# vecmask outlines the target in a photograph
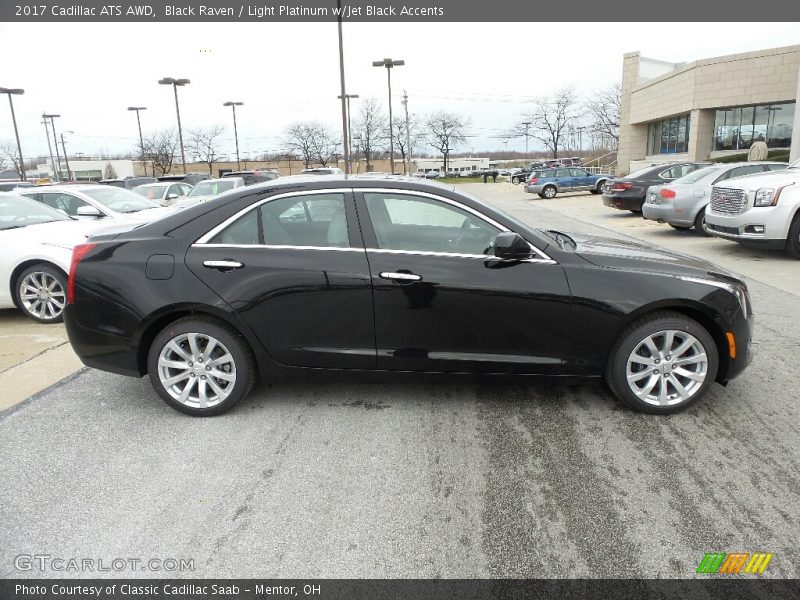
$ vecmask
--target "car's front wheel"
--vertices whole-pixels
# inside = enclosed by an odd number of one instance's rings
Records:
[[[250,349],[242,337],[230,327],[214,319],[205,317],[188,317],[171,323],[157,335],[150,348],[148,358],[148,370],[151,383],[163,400],[177,410],[195,416],[212,416],[228,411],[247,395],[252,388],[256,377],[255,364]]]
[[[593,194],[602,194],[605,182],[603,179],[603,181],[599,181],[595,187],[589,190]]]
[[[606,381],[613,392],[622,403],[635,410],[652,414],[671,414],[685,409],[700,399],[706,392],[715,379],[718,367],[718,353],[713,338],[703,326],[682,314],[664,311],[652,314],[633,323],[622,333],[611,351],[606,371]]]
[[[63,312],[66,301],[67,277],[61,270],[54,266],[41,262],[26,269],[16,278],[16,283],[14,287],[18,306],[30,317],[40,323],[56,323],[63,321]]]

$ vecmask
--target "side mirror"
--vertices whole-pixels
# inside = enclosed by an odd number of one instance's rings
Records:
[[[104,216],[102,212],[95,207],[88,205],[78,207],[77,212],[76,211],[77,216],[88,217],[100,218]]]
[[[530,244],[519,235],[513,232],[504,232],[497,235],[494,242],[494,253],[496,257],[507,260],[519,260],[531,257],[532,252]]]
[[[168,193],[166,197],[167,200],[171,200],[176,199],[180,197],[177,193]]]

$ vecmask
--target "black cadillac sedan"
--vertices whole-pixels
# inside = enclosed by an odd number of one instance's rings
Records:
[[[83,362],[91,367],[136,377],[148,375],[159,396],[176,409],[194,415],[215,415],[228,410],[247,395],[257,380],[268,381],[294,370],[319,369],[553,375],[603,377],[619,400],[633,409],[656,414],[676,412],[696,402],[715,381],[723,384],[742,372],[750,360],[752,314],[746,285],[737,277],[701,260],[632,243],[535,229],[451,187],[397,177],[335,177],[289,177],[233,191],[134,230],[97,236],[75,249],[70,270],[65,320],[70,341]]]

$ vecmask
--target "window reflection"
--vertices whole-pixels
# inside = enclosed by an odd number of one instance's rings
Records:
[[[690,127],[690,117],[688,114],[655,122],[649,124],[648,131],[648,140],[647,155],[662,154],[670,154],[687,152]]]
[[[771,148],[784,148],[790,146],[795,112],[795,103],[784,103],[768,105],[749,106],[717,110],[715,117],[715,150],[748,150],[753,142],[764,141]]]

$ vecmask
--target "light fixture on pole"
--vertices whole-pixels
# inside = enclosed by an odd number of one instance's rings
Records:
[[[51,126],[53,135],[53,139],[56,153],[56,171],[55,175],[60,182],[63,179],[61,171],[60,156],[58,146],[58,139],[55,128],[54,123],[54,118],[58,118],[61,116],[58,114],[44,114],[42,115],[45,120],[49,119]]]
[[[352,140],[351,117],[351,113],[350,100],[353,98],[359,98],[359,94],[345,94],[347,114],[347,133],[348,131],[347,140],[347,151],[349,166],[349,171],[352,172],[352,148],[351,144]],[[337,96],[337,98],[342,99],[341,95]]]
[[[148,109],[145,107],[128,107],[127,110],[136,112],[137,122],[140,141],[141,159],[142,167],[146,176],[146,170],[145,155],[142,132],[140,118],[140,111]]]
[[[21,179],[26,181],[26,176],[23,157],[21,147],[15,114],[12,96],[15,95],[20,95],[24,94],[24,89],[16,88],[6,88],[0,87],[0,92],[8,95],[9,102],[17,145],[19,162],[19,168]]]
[[[175,101],[178,126],[182,165],[184,174],[187,174],[181,122],[178,98],[177,87],[181,87],[190,83],[190,80],[183,78],[179,79],[168,77],[166,77],[159,80],[158,83],[164,85],[173,85]]]
[[[404,60],[394,60],[390,58],[385,58],[381,61],[373,61],[373,67],[385,67],[387,71],[387,77],[389,100],[389,120],[390,142],[390,169],[392,174],[394,174],[394,153],[393,136],[392,107],[391,84],[391,71],[393,67],[405,65]]]
[[[236,101],[228,101],[223,104],[223,106],[229,106],[232,108],[233,118],[235,137],[236,153],[237,159],[237,170],[241,170],[240,163],[239,146],[238,137],[238,133],[236,115],[236,106],[242,106],[244,102]]]

